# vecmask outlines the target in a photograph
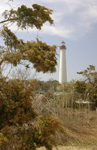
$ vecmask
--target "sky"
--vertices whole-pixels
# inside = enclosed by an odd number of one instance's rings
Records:
[[[11,28],[16,34],[19,38],[23,38],[26,41],[31,40],[35,40],[36,38],[37,37],[44,42],[48,43],[47,44],[60,46],[61,42],[64,41],[66,45],[67,49],[66,50],[66,56],[67,74],[67,78],[68,82],[72,80],[77,80],[81,78],[82,77],[76,73],[85,69],[90,65],[95,65],[93,66],[97,67],[97,0],[18,0],[10,1],[8,5],[8,0],[2,0],[4,1],[0,1],[0,20],[4,20],[1,16],[1,14],[4,10],[5,9],[9,9],[12,7],[16,8],[22,4],[24,4],[30,7],[35,3],[46,6],[47,7],[53,10],[53,14],[50,16],[52,17],[54,21],[54,25],[51,26],[49,23],[44,24],[41,31],[38,30],[34,28],[30,29],[29,27],[27,31],[17,30],[16,26],[11,27]],[[37,75],[37,77],[42,80],[48,80],[50,79],[59,80],[59,73],[60,55],[60,51],[58,47],[57,50],[57,54],[58,52],[57,60],[58,64],[56,68],[56,72],[52,74],[46,73],[47,74],[39,73]],[[34,75],[35,74],[35,70],[32,70]],[[0,45],[2,42],[1,40]]]

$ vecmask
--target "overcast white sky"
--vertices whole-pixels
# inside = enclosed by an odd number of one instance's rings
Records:
[[[83,70],[89,66],[87,65],[93,65],[97,66],[97,0],[14,0],[14,2],[10,2],[11,7],[17,7],[21,5],[21,4],[25,4],[30,7],[34,3],[40,4],[54,10],[52,17],[54,20],[54,26],[50,26],[47,22],[44,26],[41,31],[35,30],[37,29],[30,30],[30,28],[27,32],[19,31],[17,32],[15,25],[13,28],[14,32],[15,31],[19,38],[24,38],[24,40],[34,40],[38,34],[39,39],[46,42],[51,45],[60,45],[61,41],[65,41],[67,49],[66,53],[67,65],[67,75],[68,81],[72,80],[73,79],[78,79],[79,77],[76,72]],[[58,80],[59,76],[59,56],[58,59],[58,64],[56,73],[52,74],[44,74],[44,76],[41,72],[38,76],[42,79],[40,80],[47,80],[52,78]],[[10,9],[10,6],[7,4],[8,0],[2,0],[4,1],[0,1],[0,15],[4,10],[5,9]],[[57,49],[58,55],[59,53],[59,49]],[[1,16],[0,20],[2,20]]]

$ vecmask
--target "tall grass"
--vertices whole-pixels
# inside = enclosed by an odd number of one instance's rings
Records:
[[[74,97],[73,93],[65,95],[62,95],[58,100],[58,96],[57,98],[52,94],[49,93],[42,96],[38,96],[32,101],[33,105],[39,114],[51,114],[54,116],[58,117],[63,123],[65,131],[61,138],[59,134],[57,134],[57,140],[58,144],[72,145],[97,145],[97,113],[96,111],[92,111],[88,108],[80,109],[74,109]]]

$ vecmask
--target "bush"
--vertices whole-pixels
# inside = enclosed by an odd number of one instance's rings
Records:
[[[35,108],[32,107],[32,103],[35,95],[34,94],[32,86],[33,84],[26,85],[25,83],[19,80],[12,80],[6,81],[6,79],[1,79],[0,86],[0,91],[1,95],[0,100],[0,146],[3,150],[4,147],[6,142],[6,149],[12,150],[14,146],[14,149],[25,150],[36,150],[37,147],[45,146],[47,150],[52,150],[52,145],[56,145],[56,141],[55,137],[57,132],[61,133],[62,131],[63,133],[62,123],[55,117],[50,116],[52,115],[45,115],[36,113]]]

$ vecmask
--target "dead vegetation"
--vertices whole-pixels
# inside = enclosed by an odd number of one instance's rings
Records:
[[[68,107],[64,108],[54,97],[53,95],[51,96],[49,92],[48,94],[41,96],[36,97],[35,101],[34,99],[33,101],[33,105],[39,114],[52,114],[52,115],[57,117],[63,122],[64,128],[65,131],[63,135],[60,136],[59,134],[56,135],[57,143],[60,145],[66,145],[81,146],[97,146],[97,113],[96,111],[92,111],[88,109],[75,109]]]
[[[94,146],[90,147],[81,147],[75,146],[77,147],[73,146],[58,146],[58,148],[57,149],[55,148],[52,149],[55,150],[97,150],[97,147]],[[43,147],[40,148],[36,150],[47,150]]]

